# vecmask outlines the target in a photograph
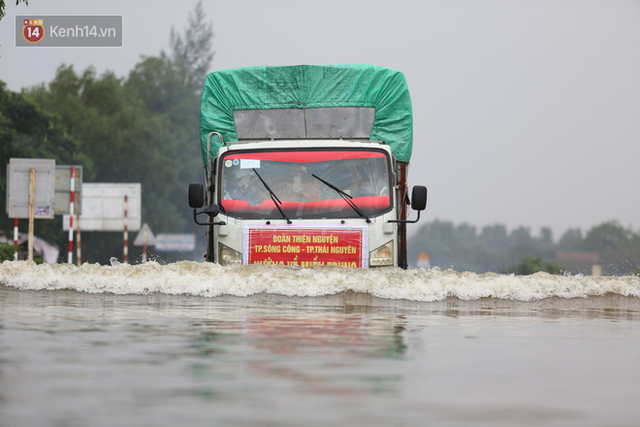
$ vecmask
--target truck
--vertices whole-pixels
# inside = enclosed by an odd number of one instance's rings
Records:
[[[414,186],[409,198],[407,183],[413,140],[413,122],[411,101],[405,77],[401,72],[384,67],[362,64],[336,65],[257,66],[211,72],[206,78],[201,99],[200,138],[204,167],[204,182],[189,185],[189,203],[196,223],[205,227],[206,245],[205,260],[227,266],[256,264],[301,267],[330,266],[352,268],[396,267],[407,268],[407,224],[417,222],[426,206],[427,188],[421,185]],[[408,206],[416,210],[415,219],[408,219]]]

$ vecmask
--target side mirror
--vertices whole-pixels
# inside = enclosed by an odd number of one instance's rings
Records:
[[[189,205],[192,208],[201,208],[204,204],[204,186],[199,183],[191,183],[189,186],[189,191],[188,195]]]
[[[213,218],[218,215],[219,211],[219,206],[217,205],[212,205],[206,208],[205,208],[203,212],[209,216],[211,218]]]
[[[425,210],[427,201],[427,188],[421,185],[417,185],[412,188],[411,207],[415,210],[420,211]]]
[[[211,219],[218,215],[220,211],[220,206],[214,204],[199,212],[196,210],[204,205],[204,186],[199,183],[191,183],[189,186],[189,205],[193,210],[193,218],[195,223],[199,225],[211,226],[216,225],[225,225],[225,221],[215,222],[201,222],[197,220],[198,215],[205,214]]]
[[[394,223],[415,223],[419,221],[420,217],[420,212],[426,208],[427,196],[427,187],[420,185],[415,185],[412,190],[412,195],[410,204],[413,209],[417,211],[417,218],[414,220],[390,220],[387,222]]]

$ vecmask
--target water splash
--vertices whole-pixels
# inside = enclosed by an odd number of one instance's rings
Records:
[[[365,293],[379,298],[418,301],[440,301],[452,296],[467,301],[488,298],[522,301],[533,301],[552,297],[581,298],[611,294],[640,298],[640,276],[561,276],[539,273],[529,276],[502,275],[493,273],[479,274],[467,272],[416,269],[404,270],[397,268],[366,269],[318,268],[303,269],[299,268],[256,266],[223,267],[218,264],[183,261],[165,265],[154,262],[136,265],[122,264],[115,260],[110,265],[86,264],[79,267],[68,264],[37,264],[27,261],[6,261],[0,264],[0,284],[25,290],[51,290],[66,289],[90,293],[139,294],[160,293],[174,295],[190,295],[206,297],[215,297],[223,295],[246,296],[262,293],[307,297],[327,296],[345,292]]]

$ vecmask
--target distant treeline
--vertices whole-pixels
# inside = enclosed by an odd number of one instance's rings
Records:
[[[550,228],[543,228],[538,236],[533,236],[528,227],[520,227],[508,232],[506,226],[497,224],[484,227],[480,229],[468,224],[455,225],[451,222],[435,220],[421,227],[408,243],[410,261],[415,266],[418,255],[423,249],[429,254],[431,267],[481,273],[490,272],[500,273],[517,271],[517,267],[535,260],[541,261],[541,265],[551,266],[558,265],[561,271],[571,273],[589,273],[587,262],[564,265],[558,255],[560,253],[586,254],[598,259],[602,267],[602,273],[606,275],[627,275],[640,273],[640,234],[624,227],[614,221],[604,223],[591,228],[584,236],[580,229],[569,229],[555,242]]]

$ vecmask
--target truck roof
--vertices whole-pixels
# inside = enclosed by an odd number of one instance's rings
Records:
[[[282,113],[303,111],[305,134],[307,127],[307,111],[341,110],[340,115],[315,114],[316,117],[324,117],[325,123],[316,124],[316,128],[326,127],[327,117],[339,117],[346,122],[352,119],[360,123],[367,114],[353,113],[357,110],[368,109],[374,111],[372,121],[367,127],[365,118],[364,134],[370,141],[382,141],[390,146],[398,161],[408,162],[411,156],[413,135],[412,107],[408,89],[404,75],[400,72],[379,66],[358,64],[331,65],[264,66],[241,68],[212,72],[206,77],[201,100],[200,130],[203,159],[206,165],[207,151],[207,135],[211,132],[221,133],[225,142],[239,141],[238,112],[256,113],[271,110],[279,110],[280,114],[268,116],[269,126],[274,127],[273,121],[286,120],[288,124],[295,115]],[[359,135],[339,135],[345,139],[363,137],[362,124],[357,124],[357,130],[342,130],[346,132],[355,132]],[[254,122],[261,116],[264,122],[265,116],[243,114],[244,120]],[[216,137],[211,140],[213,155],[221,147]],[[286,139],[291,131],[271,136]],[[275,123],[277,129],[284,127]]]

